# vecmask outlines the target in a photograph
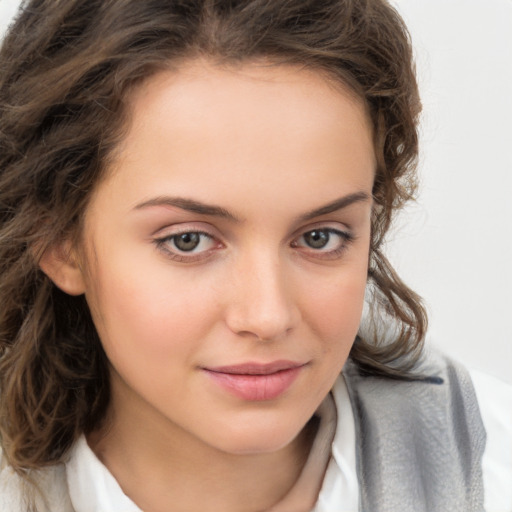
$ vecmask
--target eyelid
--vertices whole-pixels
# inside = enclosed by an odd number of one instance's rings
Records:
[[[206,222],[185,222],[179,222],[167,224],[157,229],[149,235],[153,238],[162,238],[192,232],[202,233],[217,238],[216,232],[217,230],[210,224]]]
[[[295,239],[309,232],[317,230],[323,230],[327,231],[336,232],[340,234],[351,238],[355,237],[353,230],[348,224],[337,221],[318,221],[298,229],[293,233],[291,238]]]
[[[305,235],[312,232],[317,231],[321,231],[326,232],[330,234],[334,234],[341,237],[346,241],[352,241],[355,237],[351,232],[339,229],[340,228],[324,227],[317,227],[305,230],[300,233],[292,242],[293,243]],[[321,250],[316,250],[318,252]],[[314,248],[310,249],[315,250]]]

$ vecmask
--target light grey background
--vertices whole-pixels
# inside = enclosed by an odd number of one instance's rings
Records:
[[[426,299],[430,312],[430,338],[438,346],[473,367],[512,382],[512,128],[512,0],[395,0],[409,27],[415,48],[424,110],[422,122],[421,188],[419,200],[402,219],[390,245],[390,255],[406,281]]]
[[[415,48],[424,108],[421,130],[421,188],[418,202],[407,209],[391,234],[388,245],[388,253],[406,282],[426,299],[430,314],[430,342],[469,365],[512,383],[512,198],[512,0],[393,0],[409,26]],[[0,0],[0,32],[6,27],[18,4],[19,0]]]

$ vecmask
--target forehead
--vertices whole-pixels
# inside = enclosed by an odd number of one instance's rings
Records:
[[[291,65],[276,64],[264,59],[237,64],[218,64],[202,57],[184,62],[171,70],[159,72],[140,84],[130,96],[128,104],[135,116],[135,122],[143,121],[146,114],[151,116],[154,108],[160,109],[162,99],[167,95],[167,105],[172,108],[175,114],[184,112],[191,122],[198,121],[190,115],[200,111],[204,113],[213,112],[216,106],[219,111],[218,121],[228,118],[229,112],[226,108],[229,104],[248,113],[271,114],[269,120],[275,125],[290,119],[290,114],[296,114],[296,120],[302,124],[326,121],[326,109],[333,114],[346,114],[348,109],[340,111],[341,103],[349,103],[352,110],[357,110],[360,115],[359,124],[363,123],[367,129],[371,129],[371,123],[364,100],[357,95],[350,87],[321,70]],[[261,110],[265,106],[272,108],[278,105],[281,112]],[[180,129],[187,128],[181,119]],[[287,117],[276,115],[286,113]],[[207,121],[204,115],[201,123]]]
[[[320,194],[340,185],[343,179],[348,189],[370,189],[375,167],[372,132],[364,103],[346,88],[330,80],[322,74],[309,69],[258,62],[237,66],[221,67],[204,60],[186,62],[176,70],[162,71],[148,79],[129,98],[129,124],[127,132],[116,153],[111,171],[117,186],[127,188],[121,195],[134,201],[157,194],[159,187],[164,192],[188,196],[191,190],[206,202],[218,202],[218,190],[244,192],[250,196],[260,192],[278,198],[285,186],[289,193],[293,192],[292,184],[305,188],[314,184]]]

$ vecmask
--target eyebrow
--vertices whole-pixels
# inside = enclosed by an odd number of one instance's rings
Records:
[[[176,207],[183,210],[202,215],[213,216],[223,218],[238,223],[242,221],[235,215],[222,207],[205,203],[190,199],[178,197],[160,196],[135,205],[134,210],[138,210],[151,207],[165,206],[172,207]],[[298,219],[302,221],[308,220],[343,209],[355,203],[362,202],[366,202],[370,200],[370,195],[365,192],[356,192],[337,199],[323,206],[300,215]]]
[[[237,223],[241,221],[234,215],[222,207],[208,204],[194,200],[184,198],[176,197],[161,196],[149,200],[136,205],[134,209],[138,210],[150,207],[163,206],[176,207],[183,210],[203,215],[214,216],[227,219]]]
[[[371,199],[370,195],[363,191],[357,192],[344,196],[333,201],[324,206],[310,211],[299,217],[301,221],[308,220],[343,209],[355,203],[366,202]]]

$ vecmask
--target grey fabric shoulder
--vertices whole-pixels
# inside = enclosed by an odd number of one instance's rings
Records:
[[[24,479],[14,472],[11,467],[7,465],[0,452],[0,512],[73,512],[73,508],[70,500],[64,465],[62,464],[35,471],[30,476],[31,482]]]
[[[360,485],[360,512],[483,512],[483,484],[481,463],[485,445],[485,433],[472,383],[466,369],[438,353],[429,353],[422,363],[421,372],[429,378],[407,381],[360,375],[352,362],[347,362],[344,373],[355,417],[357,442],[356,449],[358,478]]]

